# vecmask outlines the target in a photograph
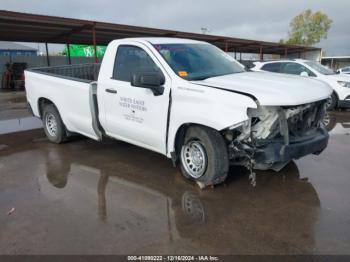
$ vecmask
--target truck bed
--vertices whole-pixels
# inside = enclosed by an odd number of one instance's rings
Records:
[[[97,81],[98,76],[100,68],[100,64],[95,63],[93,64],[87,64],[69,65],[49,67],[35,68],[27,70],[28,71],[39,73],[67,79],[72,80],[88,83],[95,81]]]
[[[77,65],[50,67],[30,69],[25,71],[25,86],[27,94],[27,99],[32,109],[34,115],[38,117],[42,117],[40,107],[42,99],[52,102],[58,109],[63,122],[69,131],[79,133],[97,140],[99,139],[99,131],[97,127],[98,119],[97,121],[98,114],[96,94],[97,86],[96,80],[97,80],[100,67],[100,64],[85,64],[81,65]]]

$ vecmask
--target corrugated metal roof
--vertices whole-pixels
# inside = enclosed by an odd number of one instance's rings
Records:
[[[23,42],[57,43],[88,44],[92,44],[93,40],[93,33],[96,32],[96,43],[100,45],[106,45],[112,40],[130,37],[173,37],[190,39],[204,41],[211,43],[224,50],[230,52],[254,53],[277,54],[283,55],[318,50],[322,50],[319,48],[294,45],[289,45],[278,43],[221,36],[193,33],[178,31],[117,24],[87,20],[23,13],[0,10],[0,40]]]
[[[328,56],[327,57],[323,57],[320,59],[350,59],[350,56]]]
[[[37,51],[37,49],[23,45],[17,43],[4,41],[0,41],[0,50],[11,50],[28,51]]]

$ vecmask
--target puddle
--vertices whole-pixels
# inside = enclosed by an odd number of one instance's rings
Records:
[[[9,146],[2,144],[0,144],[0,150],[7,148]]]
[[[42,121],[39,119],[35,117],[27,117],[23,118],[13,119],[0,121],[0,136],[1,134],[5,134],[23,131],[40,128],[42,127]]]

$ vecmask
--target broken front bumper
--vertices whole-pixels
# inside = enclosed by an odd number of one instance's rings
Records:
[[[269,169],[269,168],[278,170],[282,168],[285,164],[294,159],[297,159],[306,155],[311,154],[318,154],[322,152],[326,147],[328,143],[329,136],[327,130],[323,127],[319,127],[316,131],[315,135],[311,138],[303,141],[295,142],[291,141],[290,144],[286,145],[281,141],[277,142],[272,142],[262,147],[258,147],[256,151],[254,157],[255,163],[255,168],[260,169]]]

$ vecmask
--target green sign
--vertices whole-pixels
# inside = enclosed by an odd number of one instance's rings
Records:
[[[70,56],[73,57],[94,57],[94,47],[91,45],[78,45],[73,44],[69,45]],[[96,46],[97,56],[98,57],[103,57],[106,50],[106,46]],[[63,55],[68,56],[68,50],[66,45],[63,52]]]

